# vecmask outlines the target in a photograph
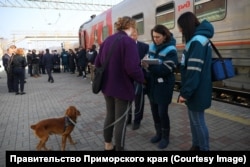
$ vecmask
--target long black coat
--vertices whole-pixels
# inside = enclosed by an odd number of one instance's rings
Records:
[[[69,67],[71,68],[75,68],[76,66],[76,54],[74,53],[69,53]]]
[[[86,66],[88,62],[86,55],[86,50],[85,49],[81,49],[78,54],[78,66],[82,67],[86,67]]]

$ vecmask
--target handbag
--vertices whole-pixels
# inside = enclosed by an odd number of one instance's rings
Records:
[[[218,50],[212,42],[210,41],[211,44],[213,49],[218,57],[219,58],[212,58],[212,81],[220,81],[226,79],[231,78],[235,76],[235,73],[234,68],[232,62],[232,58],[222,58],[222,57]]]
[[[92,91],[94,94],[98,94],[100,92],[103,78],[104,68],[105,67],[98,67],[100,68],[95,68],[94,72],[94,76],[92,84]]]
[[[120,34],[114,41],[111,48],[108,53],[108,55],[103,64],[101,67],[96,67],[94,71],[94,76],[92,84],[92,91],[94,94],[98,94],[101,90],[103,81],[103,77],[105,69],[111,56],[114,49],[114,44],[115,44],[119,43],[117,42],[116,41],[121,38]]]

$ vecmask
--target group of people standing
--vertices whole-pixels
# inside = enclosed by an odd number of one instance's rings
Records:
[[[15,92],[16,95],[21,94],[21,95],[25,94],[24,89],[25,77],[26,79],[25,67],[28,66],[28,74],[32,77],[36,78],[41,76],[41,74],[48,74],[48,82],[54,83],[54,79],[51,72],[61,72],[61,63],[65,73],[70,71],[73,75],[77,70],[79,72],[78,77],[82,75],[85,79],[87,73],[91,73],[91,82],[93,79],[93,75],[94,63],[97,53],[96,49],[96,45],[92,45],[92,48],[87,49],[80,47],[75,49],[75,53],[72,48],[67,51],[64,49],[62,50],[61,55],[57,53],[57,50],[50,51],[49,49],[41,50],[37,53],[36,49],[30,50],[29,49],[25,57],[25,52],[23,48],[18,48],[14,45],[10,45],[6,53],[2,56],[3,63],[7,76],[7,83],[9,92]],[[16,86],[20,84],[20,88]],[[21,58],[16,57],[23,57]]]
[[[21,48],[16,48],[16,46],[15,45],[11,45],[7,50],[7,53],[4,54],[2,58],[3,62],[3,65],[7,75],[7,80],[8,92],[10,93],[15,92],[16,95],[22,94],[21,95],[25,94],[24,90],[25,76],[25,67],[27,66],[27,62],[24,56],[24,50]]]
[[[44,50],[40,50],[37,54],[37,52],[34,48],[33,50],[28,50],[28,52],[26,56],[28,65],[28,74],[30,74],[30,76],[35,78],[40,77],[40,74],[46,74],[46,70],[45,65],[43,59],[44,59],[44,55],[48,53],[43,52],[45,51]],[[52,50],[51,55],[52,53],[53,59],[53,65],[52,70],[55,72],[60,72],[60,57],[56,50]]]
[[[186,47],[183,53],[181,61],[178,61],[176,43],[174,36],[165,25],[157,25],[152,28],[151,33],[152,42],[148,45],[137,41],[136,34],[136,21],[130,17],[125,16],[118,19],[115,25],[117,32],[109,37],[101,44],[98,56],[96,57],[95,66],[100,67],[104,63],[111,48],[115,45],[111,56],[104,72],[102,91],[106,104],[107,111],[104,123],[104,142],[105,151],[124,151],[126,129],[127,123],[133,123],[133,130],[139,129],[143,111],[144,97],[146,93],[149,99],[156,133],[150,140],[151,143],[158,143],[158,148],[163,149],[167,147],[170,141],[170,130],[169,105],[172,99],[175,82],[175,78],[174,71],[179,67],[181,72],[181,87],[178,102],[183,103],[187,105],[192,137],[192,145],[190,150],[201,151],[209,151],[209,133],[205,121],[204,110],[210,107],[211,103],[211,95],[212,85],[210,69],[211,63],[211,48],[208,40],[213,37],[214,31],[212,24],[205,20],[200,22],[192,12],[185,12],[178,19],[178,26]],[[133,100],[135,103],[135,112],[132,111],[131,107]],[[158,62],[150,63],[147,59],[156,59]],[[113,135],[115,140],[113,145]]]
[[[45,75],[45,69],[46,69],[48,76],[48,82],[54,83],[54,79],[52,75],[52,70],[54,66],[55,62],[54,55],[51,54],[49,49],[45,49],[45,54],[39,55],[36,54],[36,50],[32,50],[32,51],[27,53],[27,57],[25,57],[25,52],[23,48],[18,48],[14,45],[11,45],[7,50],[7,52],[3,55],[2,59],[3,61],[3,65],[7,75],[7,82],[8,92],[10,93],[15,92],[16,95],[22,95],[27,93],[25,92],[24,91],[24,84],[26,83],[25,78],[26,78],[25,71],[26,66],[28,66],[28,73],[35,78],[40,76],[39,68],[39,64],[42,63],[44,66],[42,71]]]
[[[61,56],[63,72],[71,72],[71,74],[75,74],[77,71],[78,73],[77,77],[83,77],[85,80],[86,78],[87,73],[91,73],[91,82],[93,79],[93,66],[95,59],[95,58],[97,55],[96,45],[94,43],[91,47],[91,48],[86,49],[81,46],[78,48],[73,49],[69,49],[68,51],[64,49],[62,51]]]
[[[102,91],[106,104],[106,114],[103,133],[105,151],[123,151],[125,146],[125,140],[126,128],[129,123],[133,123],[132,130],[139,129],[141,121],[143,117],[144,103],[144,95],[147,95],[149,100],[155,129],[155,134],[150,140],[151,143],[158,143],[157,147],[161,150],[168,147],[170,140],[170,130],[169,105],[172,99],[175,81],[174,71],[179,67],[181,72],[181,85],[180,94],[178,98],[178,103],[185,103],[187,107],[192,137],[192,145],[190,150],[201,151],[209,151],[209,132],[205,120],[204,111],[211,106],[211,98],[212,86],[210,66],[211,66],[211,50],[209,39],[213,37],[214,31],[212,24],[205,20],[200,22],[192,12],[186,12],[181,15],[177,21],[180,32],[182,34],[185,45],[181,61],[178,61],[176,43],[174,36],[165,25],[155,25],[150,32],[153,43],[147,44],[137,40],[136,21],[128,16],[120,17],[115,24],[117,32],[107,38],[100,46],[99,55],[94,44],[91,49],[81,48],[67,51],[63,50],[60,57],[62,61],[63,71],[74,74],[77,69],[79,73],[78,76],[85,78],[87,71],[92,71],[91,80],[93,79],[93,73],[94,67],[101,67],[112,47],[112,54],[104,72]],[[55,64],[55,60],[53,55],[47,48],[41,60],[41,56],[37,55],[35,49],[30,52],[32,59],[27,61],[24,56],[24,50],[11,44],[3,58],[3,63],[7,76],[7,83],[9,92],[14,92],[17,94],[24,94],[25,67],[28,65],[30,75],[39,76],[39,64],[41,61],[48,75],[48,82],[54,83],[54,79],[51,72]],[[156,59],[157,63],[150,63],[149,59]],[[132,101],[135,105],[135,110],[132,109]],[[115,144],[113,144],[113,135],[115,139]]]

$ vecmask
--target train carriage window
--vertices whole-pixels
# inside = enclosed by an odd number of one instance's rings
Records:
[[[195,0],[195,4],[194,10],[195,8],[195,13],[199,20],[201,21],[205,19],[211,22],[214,21],[216,21],[224,19],[226,15],[226,0]]]
[[[138,35],[143,35],[144,33],[144,18],[142,13],[134,16],[131,17],[136,20],[137,26]]]
[[[156,24],[160,24],[164,25],[169,29],[173,29],[174,27],[174,3],[170,3],[165,5],[164,5],[157,8],[156,11]]]
[[[108,36],[108,26],[104,26],[102,30],[102,41],[104,41]]]

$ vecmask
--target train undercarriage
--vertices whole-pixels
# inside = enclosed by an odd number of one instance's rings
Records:
[[[245,107],[250,108],[250,91],[248,90],[236,90],[235,88],[227,87],[222,87],[214,86],[217,84],[214,84],[213,88],[212,97],[213,100],[219,101],[232,104],[235,105],[241,106]],[[174,90],[178,92],[179,91],[181,86],[180,81],[176,81],[175,88]]]

